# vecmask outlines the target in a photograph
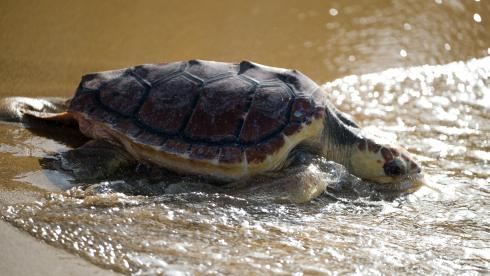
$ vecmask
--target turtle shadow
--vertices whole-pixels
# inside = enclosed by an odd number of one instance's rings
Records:
[[[33,134],[39,136],[53,140],[63,144],[71,148],[76,148],[81,146],[91,139],[86,137],[79,131],[77,123],[73,122],[69,123],[70,124],[53,121],[46,121],[33,118],[26,118],[22,121],[22,125],[27,129]]]

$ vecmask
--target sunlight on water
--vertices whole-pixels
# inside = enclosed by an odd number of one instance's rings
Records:
[[[276,204],[270,196],[252,197],[240,193],[230,194],[215,190],[190,192],[183,190],[177,193],[152,196],[131,195],[81,187],[77,187],[61,193],[48,193],[45,199],[36,203],[12,205],[3,210],[4,219],[49,243],[76,253],[96,264],[122,272],[149,275],[158,273],[257,274],[283,273],[328,274],[338,273],[387,274],[405,273],[420,274],[477,274],[490,270],[490,210],[488,206],[490,195],[490,127],[489,107],[490,91],[490,57],[464,62],[457,62],[444,65],[392,69],[377,73],[346,77],[327,83],[323,86],[336,106],[355,117],[369,131],[383,133],[407,146],[423,164],[428,177],[428,185],[415,193],[384,201],[370,194],[346,192],[341,179],[350,179],[340,167],[329,167],[329,192],[306,204]],[[25,152],[22,148],[2,145],[1,151],[16,154]],[[19,179],[29,180],[29,175],[20,175]]]

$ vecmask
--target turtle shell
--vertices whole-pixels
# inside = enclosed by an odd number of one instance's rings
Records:
[[[180,171],[215,175],[220,177],[235,178],[261,171],[269,170],[280,166],[292,148],[305,139],[318,135],[319,123],[324,115],[324,93],[316,83],[298,71],[269,67],[246,61],[237,64],[206,61],[193,60],[164,64],[147,64],[124,69],[84,75],[69,108],[79,122],[81,131],[89,137],[113,139],[124,145],[127,150],[138,158]]]

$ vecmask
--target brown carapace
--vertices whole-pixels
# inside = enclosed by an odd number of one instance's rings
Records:
[[[306,138],[317,135],[324,115],[324,93],[316,83],[297,71],[264,66],[246,61],[237,64],[193,60],[185,62],[142,65],[127,69],[84,75],[68,110],[79,121],[81,132],[92,138],[109,138],[117,140],[137,156],[180,171],[188,171],[226,177],[235,178],[281,166],[291,149]],[[157,148],[162,158],[139,153]],[[312,129],[303,133],[305,128]],[[309,127],[316,121],[315,127]]]

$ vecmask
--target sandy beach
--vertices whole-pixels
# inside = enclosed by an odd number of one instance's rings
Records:
[[[27,233],[0,219],[0,267],[1,275],[9,276],[14,275],[18,276],[29,275],[118,275],[115,272],[101,268],[77,256],[55,247],[51,246],[40,240],[36,239]],[[27,188],[13,193],[8,187],[0,184],[0,208],[4,208],[9,205],[38,200],[42,199],[42,190],[35,188],[30,188],[26,185],[19,183],[20,187]],[[49,190],[60,190],[53,187]]]

